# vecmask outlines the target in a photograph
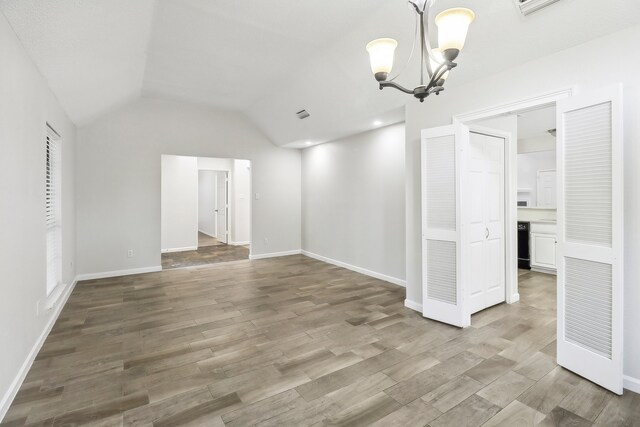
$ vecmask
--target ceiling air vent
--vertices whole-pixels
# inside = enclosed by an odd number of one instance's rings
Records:
[[[296,114],[299,119],[304,119],[310,116],[310,115],[307,111],[303,109],[303,110],[298,111]]]
[[[520,12],[525,16],[537,11],[560,0],[514,0],[519,8]]]

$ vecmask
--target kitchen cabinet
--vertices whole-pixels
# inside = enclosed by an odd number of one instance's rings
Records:
[[[530,240],[531,260],[531,265],[533,269],[550,270],[555,273],[556,269],[556,247],[557,241],[556,228],[555,224],[547,223],[532,223],[531,228]]]

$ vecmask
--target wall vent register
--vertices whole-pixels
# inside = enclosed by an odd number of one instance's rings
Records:
[[[515,0],[516,4],[523,15],[526,16],[530,14],[540,10],[560,0]]]

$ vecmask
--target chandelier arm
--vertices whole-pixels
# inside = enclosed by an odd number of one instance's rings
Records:
[[[414,30],[414,38],[410,54],[407,60],[401,69],[393,77],[388,79],[388,81],[393,81],[402,74],[409,64],[410,63],[414,53],[416,44],[416,40],[419,29],[418,28],[419,23],[417,19],[416,22]]]
[[[420,16],[420,25],[422,29],[420,45],[422,46],[422,56],[423,60],[419,67],[426,67],[429,78],[433,78],[433,71],[431,67],[431,61],[429,60],[431,57],[431,47],[429,43],[429,9],[428,4],[429,4],[428,0],[425,4],[425,10]]]
[[[405,93],[410,94],[414,94],[414,91],[412,90],[407,89],[397,83],[396,83],[392,81],[383,81],[379,83],[380,87],[380,91],[381,90],[386,87],[392,87]]]
[[[430,59],[435,59],[432,53],[432,49],[429,38],[429,15],[431,4],[431,0],[427,0],[425,3],[425,7],[423,15],[421,16],[422,22],[421,24],[424,28],[424,36],[423,45],[426,50],[426,59],[425,64],[428,71],[429,77],[432,78],[434,71],[431,66]]]
[[[427,86],[427,90],[431,89],[434,87],[438,86],[438,84],[444,75],[444,74],[448,72],[452,69],[458,65],[452,62],[445,62],[438,67],[430,81],[429,85]]]
[[[425,54],[425,35],[424,16],[423,12],[419,12],[420,26],[420,37],[421,41],[420,46],[420,85],[424,85],[424,76]],[[427,71],[430,69],[427,67]]]

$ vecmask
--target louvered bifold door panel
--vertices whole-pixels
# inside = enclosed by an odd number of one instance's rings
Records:
[[[612,348],[612,321],[611,314],[612,302],[611,287],[612,277],[610,264],[596,262],[566,257],[565,262],[565,339],[582,347],[610,359]]]
[[[425,171],[426,175],[426,195],[427,199],[426,214],[427,228],[456,231],[456,172],[455,149],[455,140],[453,135],[431,138],[426,145],[427,166]]]
[[[457,303],[456,274],[456,269],[457,265],[456,258],[456,242],[433,240],[427,240],[427,288],[428,298],[446,303],[455,305]]]
[[[459,142],[462,132],[461,127],[448,126],[424,130],[422,134],[422,171],[421,175],[422,195],[422,265],[423,316],[458,326],[467,326],[468,320],[464,319],[461,304],[459,274],[459,192]]]
[[[565,230],[567,241],[611,247],[612,231],[612,189],[611,104],[606,103],[565,113],[564,124],[565,139],[564,144],[565,180],[564,184],[565,214]]]
[[[621,95],[618,87],[613,89],[560,101],[557,106],[558,202],[558,363],[596,383],[617,393],[622,393],[622,348],[623,234],[623,180]]]

